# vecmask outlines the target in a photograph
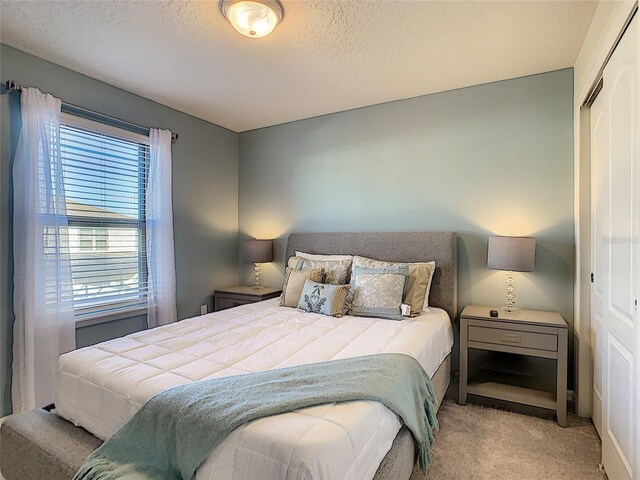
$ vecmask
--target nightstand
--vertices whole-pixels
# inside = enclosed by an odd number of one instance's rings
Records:
[[[555,410],[559,425],[564,427],[568,424],[566,418],[567,400],[567,354],[568,326],[560,314],[555,312],[524,310],[514,313],[508,313],[498,308],[499,316],[495,318],[490,316],[491,307],[467,305],[460,315],[460,361],[459,404],[465,405],[468,394],[475,395],[547,409]],[[513,373],[503,374],[497,368],[494,375],[489,374],[482,375],[480,379],[469,378],[469,349],[476,349],[494,352],[500,352],[554,360],[556,368],[556,392],[550,392],[517,385],[518,375]]]
[[[264,288],[258,289],[248,286],[237,286],[216,290],[214,293],[214,311],[218,311],[234,307],[241,305],[253,303],[278,297],[282,291],[281,289],[271,288]]]

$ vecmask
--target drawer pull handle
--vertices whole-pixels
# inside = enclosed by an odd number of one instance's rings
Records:
[[[521,336],[517,334],[513,334],[501,333],[501,341],[517,343],[521,343]]]

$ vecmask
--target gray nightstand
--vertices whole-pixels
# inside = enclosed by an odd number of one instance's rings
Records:
[[[214,293],[214,311],[218,311],[234,307],[241,305],[253,303],[278,297],[282,291],[281,289],[269,288],[256,289],[249,286],[237,286],[216,290]]]
[[[507,313],[500,309],[498,318],[494,318],[489,315],[491,307],[469,305],[465,307],[460,316],[460,366],[459,403],[464,406],[468,394],[481,396],[543,408],[555,410],[557,414],[558,424],[563,427],[567,425],[566,417],[567,401],[567,344],[568,326],[560,314],[555,312],[524,310],[517,313]],[[469,377],[469,348],[495,352],[502,352],[556,360],[556,392],[549,392],[510,384],[505,378],[512,379],[516,376],[495,374],[495,378],[482,378],[477,381]]]

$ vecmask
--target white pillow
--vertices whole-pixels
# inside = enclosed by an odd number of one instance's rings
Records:
[[[354,256],[350,255],[335,255],[315,254],[311,254],[299,251],[295,251],[295,255],[304,259],[323,261],[333,261],[352,260]]]

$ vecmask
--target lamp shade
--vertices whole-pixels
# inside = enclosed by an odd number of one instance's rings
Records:
[[[487,267],[490,269],[523,272],[529,272],[534,270],[535,254],[535,248],[536,242],[535,238],[527,237],[489,236]]]
[[[245,249],[244,255],[246,263],[265,263],[273,261],[273,240],[266,240],[250,239],[245,241],[244,245]]]

